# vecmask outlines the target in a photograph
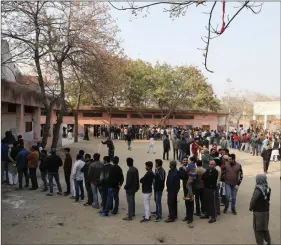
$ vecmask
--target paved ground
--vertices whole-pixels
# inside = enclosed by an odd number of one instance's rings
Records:
[[[85,207],[81,204],[74,205],[69,198],[59,196],[47,197],[39,191],[30,191],[26,190],[19,192],[9,187],[2,187],[2,243],[11,244],[87,244],[153,244],[157,243],[184,244],[255,244],[252,227],[252,213],[247,210],[255,182],[254,176],[262,171],[262,158],[243,153],[237,152],[238,161],[243,165],[244,173],[244,179],[238,194],[237,207],[238,216],[234,216],[230,213],[222,214],[214,224],[208,224],[206,220],[201,220],[196,217],[194,223],[195,227],[191,230],[182,220],[169,224],[163,222],[159,223],[140,224],[140,219],[144,212],[142,195],[139,191],[136,196],[136,219],[129,223],[122,220],[126,213],[127,208],[124,190],[120,191],[120,215],[109,217],[100,217],[95,210],[90,207]],[[268,178],[272,191],[270,229],[274,245],[280,243],[280,162],[270,164]],[[127,169],[125,159],[129,156],[135,158],[135,166],[138,167],[141,175],[145,172],[144,162],[150,160],[161,157],[161,142],[157,142],[157,151],[155,155],[146,153],[147,149],[147,142],[133,142],[133,151],[127,151],[126,144],[120,141],[115,143],[116,153],[120,158],[120,165],[125,173]],[[71,145],[73,157],[77,154],[80,149],[84,149],[86,153],[95,153],[99,148],[99,140],[92,140],[88,142],[81,142]],[[184,218],[184,203],[181,192],[179,198],[179,218]],[[164,196],[163,205],[165,218],[167,215],[166,196]],[[100,151],[103,157],[108,150],[105,146],[101,146]],[[168,171],[168,161],[165,161],[164,168]],[[61,178],[64,187],[63,174]],[[152,202],[152,210],[155,204]]]

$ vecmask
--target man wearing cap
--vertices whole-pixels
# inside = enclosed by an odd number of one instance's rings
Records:
[[[57,149],[53,148],[51,150],[51,155],[46,157],[45,160],[46,167],[48,172],[49,185],[50,193],[45,194],[48,196],[53,196],[53,178],[55,179],[59,192],[56,194],[61,195],[62,195],[62,190],[59,178],[59,172],[58,174],[59,169],[63,164],[62,159],[56,154],[56,150]]]

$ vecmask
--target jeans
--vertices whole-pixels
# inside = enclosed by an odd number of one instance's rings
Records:
[[[41,178],[43,182],[44,188],[44,190],[47,190],[48,189],[47,178],[47,171],[41,171]]]
[[[28,173],[27,168],[21,169],[23,168],[18,168],[18,172],[19,184],[19,188],[22,188],[22,182],[23,174],[25,175],[25,179],[26,187],[30,186],[29,185],[29,177]]]
[[[155,191],[154,194],[154,199],[156,206],[156,214],[158,218],[162,218],[162,197],[163,191]]]
[[[155,145],[149,144],[148,151],[149,154],[150,150],[151,148],[154,154],[156,152],[155,149]]]
[[[179,161],[181,162],[183,159],[186,153],[183,151],[185,150],[179,149]]]
[[[113,161],[114,155],[114,150],[110,149],[108,149],[108,156],[109,156],[111,161]]]
[[[249,143],[245,143],[245,147],[244,152],[249,153],[250,151],[250,144]]]
[[[131,141],[127,141],[128,149],[129,150],[131,150]]]
[[[127,202],[128,206],[128,217],[131,218],[134,216],[135,216],[135,193],[126,193]]]
[[[179,160],[179,154],[178,149],[173,149],[173,160]]]
[[[245,148],[246,144],[244,141],[241,145],[240,150],[241,151],[243,151],[243,147],[245,152],[246,146]]]
[[[34,168],[29,168],[29,173],[32,185],[33,190],[34,189],[37,189],[38,188],[38,184],[37,180],[36,171],[38,169]]]
[[[66,191],[69,195],[70,193],[70,185],[71,187],[70,179],[71,173],[64,173],[66,185],[67,185],[67,191]]]
[[[85,199],[84,198],[84,191],[83,180],[74,180],[75,188],[75,200],[76,202],[79,201],[79,188],[81,192],[81,200]]]
[[[198,188],[200,189],[196,189],[195,194],[195,198],[196,210],[196,214],[200,214],[205,212],[204,209],[204,188]]]
[[[177,219],[178,212],[177,207],[178,209],[177,204],[177,197],[178,193],[173,191],[172,192],[170,191],[171,192],[168,191],[167,201],[169,213],[169,218],[173,220]]]
[[[114,204],[113,213],[118,213],[119,205],[119,188],[108,188],[108,192],[106,205],[105,214],[108,214],[111,209],[113,205],[113,201],[114,199]]]
[[[235,187],[235,185],[225,184],[226,194],[226,203],[225,208],[228,209],[229,202],[228,201],[231,197],[231,209],[234,210],[235,210],[237,191],[238,191]]]
[[[220,213],[220,183],[219,185],[218,183],[217,188],[215,192],[215,200],[216,214],[219,215]]]
[[[91,184],[88,180],[85,180],[85,185],[87,193],[87,197],[88,201],[87,199],[87,204],[92,205],[93,201],[93,195],[92,191]]]
[[[91,184],[92,191],[93,195],[93,205],[98,208],[99,206],[99,202],[98,195],[99,189],[97,185],[95,184]]]
[[[151,216],[150,209],[150,202],[152,194],[153,193],[143,193],[144,206],[145,212],[145,219],[149,220],[150,216]]]
[[[53,191],[53,178],[55,179],[59,192],[62,192],[62,190],[59,178],[59,173],[57,172],[50,173],[49,171],[48,175],[49,183],[50,192],[52,195]]]
[[[106,186],[102,186],[101,189],[101,195],[103,208],[103,212],[105,212],[107,203],[108,189],[108,187]]]
[[[227,145],[230,150],[232,147],[232,141],[231,140],[227,140]]]
[[[168,157],[166,159],[169,160],[169,150],[168,149],[164,149],[163,156],[163,160],[165,160],[165,155],[166,156]]]
[[[253,145],[252,152],[253,150],[253,155],[255,155],[255,153],[258,157],[258,145]]]
[[[234,142],[234,149],[238,149],[239,142]]]

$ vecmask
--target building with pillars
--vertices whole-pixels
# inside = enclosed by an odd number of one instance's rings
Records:
[[[2,39],[1,54],[2,59],[1,64],[1,133],[2,139],[5,135],[5,131],[11,130],[15,137],[22,135],[24,140],[28,146],[34,144],[42,138],[42,129],[45,117],[41,114],[44,110],[41,100],[41,94],[36,77],[22,75],[16,65],[12,61],[8,43]],[[52,138],[52,126],[56,121],[56,115],[54,110],[51,122],[51,128],[48,140],[48,145],[50,145]],[[58,147],[61,145],[61,138],[58,143]]]
[[[281,112],[281,108],[280,101],[269,101],[265,102],[255,102],[254,105],[254,117],[253,119],[255,122],[262,123],[264,129],[273,130],[271,131],[281,130],[280,125],[280,121],[281,117],[280,116]]]

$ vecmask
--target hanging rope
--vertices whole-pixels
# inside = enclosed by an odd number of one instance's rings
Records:
[[[218,33],[218,34],[222,34],[225,30],[225,10],[226,0],[222,0],[222,24],[221,29]]]

